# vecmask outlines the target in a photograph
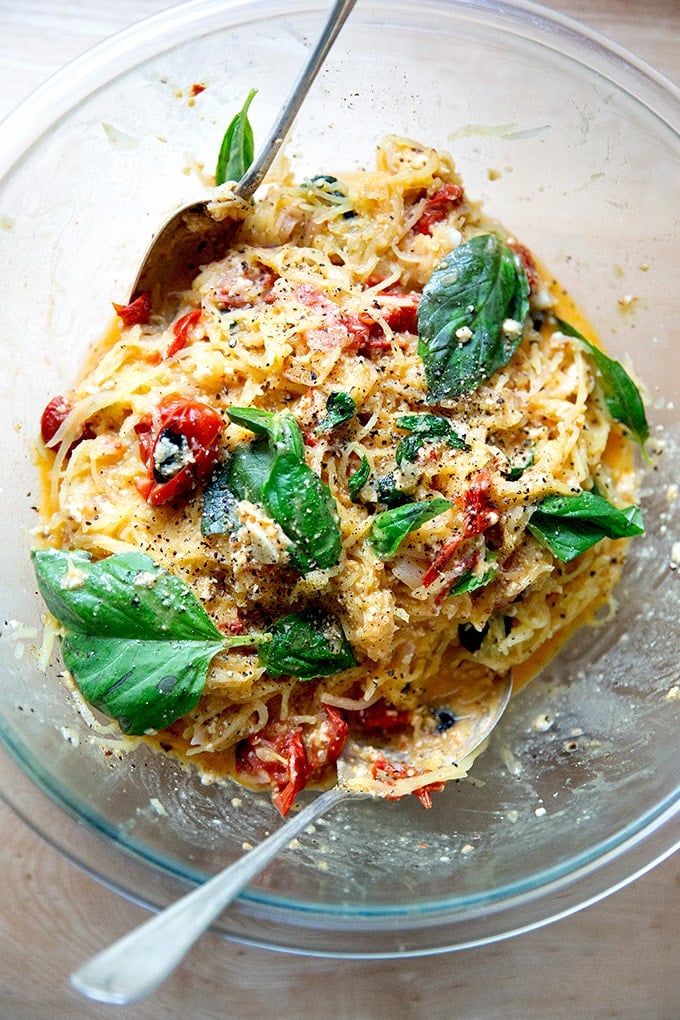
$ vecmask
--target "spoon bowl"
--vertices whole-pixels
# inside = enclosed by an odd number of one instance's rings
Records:
[[[357,0],[335,0],[319,37],[282,107],[265,141],[241,180],[227,185],[226,191],[216,193],[202,201],[177,209],[155,235],[145,255],[131,291],[131,301],[146,291],[150,293],[153,307],[169,293],[186,288],[202,265],[224,254],[234,223],[243,218],[247,204],[265,177],[281,147],[331,47],[355,5]],[[227,201],[215,201],[220,196]]]

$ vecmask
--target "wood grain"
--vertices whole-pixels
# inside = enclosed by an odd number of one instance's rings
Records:
[[[125,1011],[86,1002],[69,988],[67,975],[86,957],[142,920],[146,912],[90,879],[43,842],[0,803],[1,852],[0,863],[0,1020],[85,1020],[133,1014],[139,1020],[188,1020],[258,1020],[262,1017],[352,1020],[473,1018],[477,1020],[640,1020],[676,1020],[680,1013],[680,982],[677,965],[677,934],[680,927],[680,860],[674,858],[621,892],[575,916],[537,932],[495,946],[448,955],[400,961],[332,961],[278,954],[239,946],[211,936],[204,938],[183,967],[151,1001]],[[0,0],[0,118],[62,64],[113,32],[169,6],[162,0]],[[549,0],[546,6],[592,26],[631,50],[679,83],[680,5],[677,0]]]

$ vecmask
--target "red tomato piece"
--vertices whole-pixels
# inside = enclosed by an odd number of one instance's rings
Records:
[[[401,711],[389,705],[382,699],[373,705],[356,713],[356,718],[359,725],[364,728],[386,730],[407,727],[411,725],[411,711]]]
[[[538,285],[539,279],[538,271],[532,254],[528,248],[521,244],[513,241],[509,243],[509,247],[517,256],[526,274],[529,286],[530,293],[535,293]]]
[[[147,292],[143,292],[133,301],[127,305],[113,304],[114,309],[126,328],[138,324],[143,325],[149,322],[151,315],[151,295]]]
[[[450,211],[460,205],[464,197],[464,190],[460,185],[452,183],[446,183],[433,194],[426,202],[422,213],[414,228],[415,232],[431,236],[433,226],[446,219]]]
[[[197,308],[184,315],[174,324],[173,329],[174,338],[169,347],[166,356],[171,357],[186,346],[189,333],[194,326],[200,321],[202,314],[201,308]]]
[[[311,771],[310,778],[320,779],[327,768],[336,762],[343,750],[347,739],[349,728],[344,715],[340,710],[332,706],[324,706],[325,718],[318,730],[313,732],[305,741]]]
[[[289,812],[298,793],[306,787],[310,781],[323,779],[328,768],[334,764],[342,752],[347,738],[348,726],[343,714],[334,707],[324,705],[324,717],[319,726],[305,727],[294,725],[289,728],[285,722],[273,722],[241,742],[237,750],[236,765],[238,771],[251,776],[260,784],[271,788],[273,802],[283,816]],[[258,747],[265,753],[258,755]]]
[[[160,403],[153,414],[141,420],[135,429],[139,438],[140,455],[148,470],[148,479],[140,480],[139,489],[151,505],[158,506],[187,495],[210,473],[218,460],[219,452],[218,446],[224,425],[222,417],[209,405],[196,401],[169,397]]]
[[[57,395],[48,403],[43,412],[41,418],[41,434],[44,444],[49,448],[55,435],[66,419],[71,410],[70,405],[63,396]]]
[[[417,317],[420,295],[414,292],[403,294],[397,293],[389,295],[399,303],[391,303],[389,307],[383,307],[380,312],[388,325],[396,332],[406,332],[417,335],[418,331]]]
[[[489,497],[491,482],[491,475],[488,469],[483,469],[478,472],[477,477],[463,497],[463,509],[465,524],[464,537],[470,537],[482,533],[498,522],[499,518],[498,512],[493,508]]]
[[[431,586],[447,567],[463,540],[483,533],[498,523],[499,516],[490,499],[491,474],[486,468],[479,471],[475,480],[459,501],[463,511],[464,525],[462,534],[456,535],[444,543],[423,575],[422,583],[426,587]]]
[[[413,768],[406,763],[395,764],[383,759],[377,759],[372,766],[372,772],[373,778],[384,782],[428,774],[427,773]],[[425,808],[431,808],[432,804],[431,793],[440,792],[445,788],[445,782],[435,782],[424,785],[412,791]],[[385,799],[400,800],[402,795],[385,795]]]

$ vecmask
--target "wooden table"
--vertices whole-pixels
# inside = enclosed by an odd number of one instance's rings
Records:
[[[212,936],[204,938],[183,967],[151,1001],[121,1011],[143,1020],[235,1018],[249,1020],[262,1017],[373,1020],[384,1018],[474,1018],[478,1020],[604,1020],[608,1018],[675,1020],[680,1016],[680,977],[677,942],[680,925],[680,859],[676,856],[631,886],[586,911],[537,932],[490,947],[423,959],[381,962],[335,961],[276,954],[232,945]],[[122,1015],[118,1008],[87,1003],[71,990],[66,977],[86,956],[143,920],[146,912],[86,877],[0,805],[0,1020],[40,1020],[45,1017],[75,1020]],[[0,0],[0,119],[48,75],[89,46],[131,22],[168,7],[166,0]],[[552,0],[546,5],[589,24],[630,49],[680,84],[680,0]]]

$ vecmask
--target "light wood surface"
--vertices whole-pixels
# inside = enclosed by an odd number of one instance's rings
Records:
[[[676,1020],[680,1015],[680,981],[677,950],[680,927],[680,861],[677,856],[624,890],[581,913],[534,933],[486,948],[416,960],[390,961],[328,961],[243,948],[208,935],[191,953],[185,966],[150,1001],[128,1009],[87,1003],[69,988],[68,975],[85,957],[142,921],[146,912],[85,876],[37,837],[5,807],[0,807],[0,1020],[76,1019],[129,1015],[144,1020],[211,1020],[215,1018],[249,1020],[264,1017],[339,1020],[471,1018],[478,1020],[598,1020]],[[0,0],[0,119],[45,78],[98,40],[137,20],[170,6],[162,0]],[[680,84],[680,0],[553,0],[545,5],[590,25],[631,50]]]

